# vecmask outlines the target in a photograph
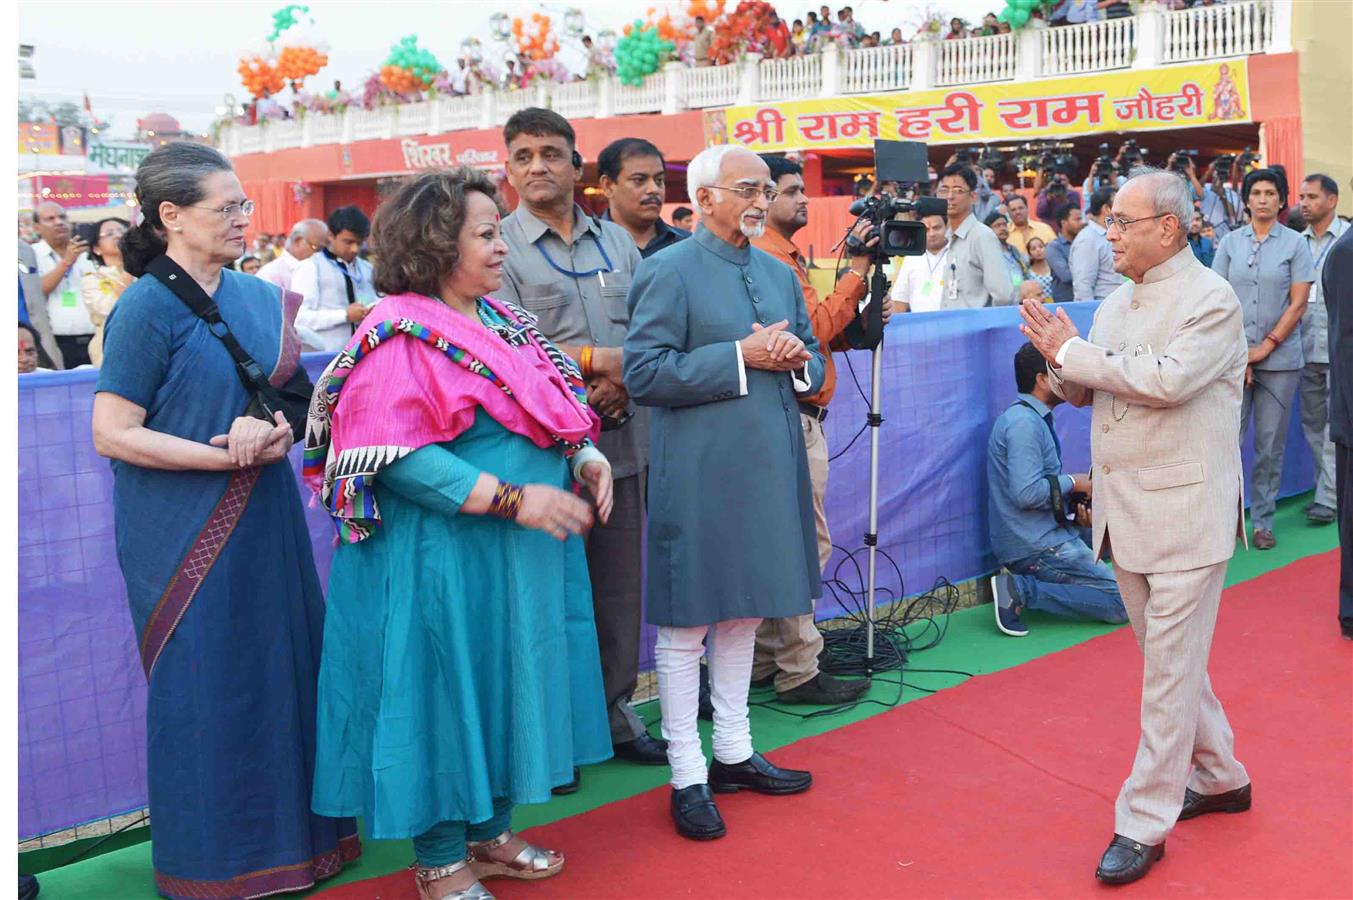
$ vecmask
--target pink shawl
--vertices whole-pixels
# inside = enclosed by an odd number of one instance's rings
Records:
[[[506,321],[526,335],[527,346],[514,347],[483,324],[456,313],[437,300],[413,293],[383,298],[362,323],[351,342],[326,369],[315,386],[307,429],[303,475],[333,517],[341,540],[358,542],[371,534],[380,518],[371,486],[379,469],[429,444],[453,440],[470,427],[480,407],[504,427],[543,448],[555,445],[568,457],[599,434],[599,418],[588,406],[578,367],[539,332],[530,313],[489,297],[485,301]]]

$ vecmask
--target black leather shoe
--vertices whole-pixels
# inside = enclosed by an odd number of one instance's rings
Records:
[[[1157,845],[1145,845],[1121,835],[1116,834],[1103,855],[1095,874],[1100,881],[1112,884],[1126,884],[1137,880],[1146,875],[1155,861],[1164,856],[1164,843]]]
[[[726,834],[726,827],[718,810],[709,786],[705,784],[698,784],[681,789],[674,789],[671,798],[671,812],[678,835],[694,840],[710,840],[722,837]]]
[[[810,680],[785,692],[777,693],[777,701],[787,704],[808,704],[829,706],[852,702],[860,697],[870,689],[870,679],[848,680],[839,679],[825,673],[820,672]]]
[[[1246,784],[1240,788],[1219,794],[1211,795],[1203,795],[1186,788],[1182,809],[1178,819],[1181,821],[1212,812],[1239,813],[1251,809],[1251,784]]]
[[[655,738],[645,732],[630,741],[613,744],[614,757],[645,765],[668,765],[667,741]]]
[[[557,796],[569,795],[578,792],[580,785],[580,768],[575,766],[573,769],[573,778],[570,782],[552,788],[551,793]]]
[[[715,793],[734,793],[743,789],[766,794],[792,794],[807,790],[812,784],[811,774],[807,771],[783,769],[772,764],[762,754],[754,752],[750,758],[738,764],[725,764],[716,760],[711,764],[708,774],[709,786]]]
[[[40,887],[38,880],[35,876],[31,875],[20,874],[18,877],[18,894],[19,900],[33,900],[39,895]]]
[[[749,685],[753,688],[763,688],[773,686],[775,681],[776,673],[772,672],[771,674],[761,678],[752,678]]]

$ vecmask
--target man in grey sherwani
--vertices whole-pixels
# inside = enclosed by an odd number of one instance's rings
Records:
[[[810,773],[778,768],[752,749],[748,698],[756,629],[762,618],[807,615],[821,590],[810,479],[797,401],[819,389],[825,365],[812,331],[801,289],[791,270],[749,243],[762,233],[774,188],[766,164],[744,147],[720,146],[704,150],[691,162],[687,176],[689,196],[701,218],[694,237],[642,261],[629,293],[630,325],[624,348],[624,384],[635,403],[652,408],[647,551],[647,618],[659,628],[656,651],[658,685],[673,786],[671,809],[679,835],[703,841],[723,836],[726,830],[711,793],[745,789],[770,794],[797,793],[811,786]],[[707,644],[714,711],[713,764],[707,771],[697,726],[699,660]]]

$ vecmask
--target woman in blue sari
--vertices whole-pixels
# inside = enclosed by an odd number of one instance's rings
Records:
[[[292,468],[286,461],[293,429],[280,414],[272,423],[244,415],[250,401],[226,347],[158,277],[148,275],[126,290],[108,320],[93,416],[95,448],[113,461],[116,544],[148,682],[147,753],[156,888],[169,898],[249,898],[304,889],[335,873],[361,853],[354,822],[314,816],[308,807],[314,772],[316,685],[323,625],[322,595]],[[211,297],[236,339],[278,387],[297,369],[299,346],[290,322],[298,302],[268,283],[224,268],[242,253],[251,204],[225,158],[209,147],[176,142],[153,152],[139,168],[137,194],[146,220],[123,238],[124,265],[137,277],[162,253]]]

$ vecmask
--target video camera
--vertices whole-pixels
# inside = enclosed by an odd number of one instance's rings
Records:
[[[1128,176],[1132,168],[1144,164],[1147,151],[1140,147],[1136,139],[1127,139],[1120,148],[1121,163],[1120,164],[1121,174]]]
[[[1176,151],[1173,156],[1170,163],[1170,170],[1182,174],[1186,174],[1190,168],[1190,160],[1196,161],[1198,154],[1198,149],[1185,149]]]
[[[899,221],[896,216],[913,212],[918,219],[933,215],[947,216],[947,202],[942,199],[918,195],[917,185],[928,183],[928,169],[926,144],[906,141],[875,140],[875,167],[879,183],[894,182],[898,185],[898,194],[871,194],[853,202],[848,211],[859,220],[869,220],[873,226],[863,242],[852,235],[847,238],[847,250],[852,255],[861,255],[868,252],[874,262],[886,262],[894,256],[922,255],[925,251],[925,225],[918,221]],[[876,236],[879,243],[871,249],[864,246]]]
[[[980,169],[990,168],[998,172],[1005,167],[1006,161],[999,151],[993,147],[979,145],[956,151],[954,158],[955,163],[970,166],[974,165]]]
[[[926,250],[926,229],[921,221],[899,221],[897,215],[912,213],[918,219],[933,215],[947,216],[947,203],[944,199],[922,196],[918,186],[928,184],[929,175],[927,146],[920,142],[875,139],[875,172],[878,183],[895,182],[899,192],[874,194],[856,200],[848,210],[855,217],[851,229],[860,221],[868,221],[872,226],[863,241],[848,234],[845,245],[852,255],[868,254],[874,270],[870,283],[870,301],[865,309],[847,329],[845,336],[853,349],[874,349],[882,339],[882,304],[889,288],[884,267],[893,256],[921,256]],[[879,242],[873,247],[864,246],[876,236]]]

